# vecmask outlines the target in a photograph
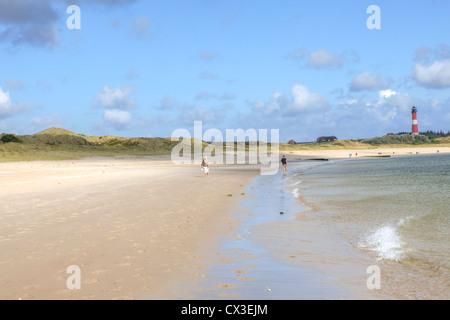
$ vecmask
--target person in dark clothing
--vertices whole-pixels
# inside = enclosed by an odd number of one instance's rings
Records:
[[[286,155],[283,155],[281,161],[283,169],[283,175],[286,176],[287,174],[287,160],[285,156]]]

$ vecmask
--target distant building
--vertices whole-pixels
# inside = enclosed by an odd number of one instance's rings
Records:
[[[288,143],[288,144],[293,145],[297,144],[294,140],[290,140]]]
[[[338,140],[337,137],[333,136],[324,136],[317,138],[317,143],[320,143],[333,142]]]
[[[394,136],[394,133],[388,133],[387,136]]]

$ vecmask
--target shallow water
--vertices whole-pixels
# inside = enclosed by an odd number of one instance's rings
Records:
[[[363,253],[376,259],[382,266],[385,292],[397,298],[450,298],[450,199],[450,155],[433,155],[379,159],[359,159],[355,161],[337,161],[309,170],[300,170],[303,182],[300,186],[302,198],[317,209],[316,216],[330,224],[343,239]]]
[[[426,156],[291,163],[286,178],[280,171],[278,175],[257,177],[241,199],[241,206],[236,212],[236,219],[241,220],[233,235],[222,240],[216,259],[212,259],[204,275],[204,280],[191,294],[196,299],[440,299],[450,299],[449,280],[449,232],[450,156],[446,155]],[[381,289],[375,290],[368,287],[367,282],[371,274],[368,269],[377,265],[381,272]]]
[[[316,245],[315,237],[304,233],[300,236],[297,232],[303,228],[303,221],[297,219],[297,215],[303,212],[308,208],[298,203],[296,196],[299,189],[288,188],[290,181],[295,178],[295,174],[284,178],[281,173],[275,176],[261,176],[255,179],[247,191],[245,196],[241,197],[241,205],[237,212],[236,218],[240,220],[239,226],[234,235],[223,240],[221,244],[219,258],[211,263],[208,270],[205,274],[205,279],[194,298],[201,299],[229,298],[238,299],[281,299],[285,300],[304,299],[337,299],[354,297],[354,293],[349,286],[341,285],[329,273],[314,266],[301,263],[306,254],[297,250],[303,250],[305,241]],[[314,163],[297,164],[298,168],[307,168],[317,165]]]

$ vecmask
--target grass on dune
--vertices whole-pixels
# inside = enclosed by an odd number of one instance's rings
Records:
[[[173,141],[169,138],[128,138],[113,136],[89,136],[78,134],[68,130],[57,128],[52,128],[34,135],[17,136],[19,142],[0,143],[0,162],[64,160],[71,160],[89,157],[140,156],[169,154],[181,142]],[[386,148],[427,147],[450,147],[450,137],[439,138],[417,145],[398,143],[404,140],[400,140],[395,144],[382,144],[393,139],[411,139],[407,137],[401,138],[382,137],[365,140],[342,140],[329,143],[317,143],[293,145],[281,143],[279,147],[280,152],[288,151],[317,150],[356,150]],[[242,148],[249,150],[249,143],[240,142],[235,144],[235,150]],[[210,144],[200,141],[203,150]],[[191,139],[192,153],[195,139]],[[266,149],[271,150],[272,145],[268,144]],[[0,134],[1,140],[6,134]],[[368,144],[368,140],[376,143]],[[223,151],[227,150],[224,145]]]

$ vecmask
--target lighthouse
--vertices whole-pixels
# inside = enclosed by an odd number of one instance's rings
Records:
[[[419,133],[418,128],[417,113],[417,109],[414,105],[412,108],[411,114],[412,112],[412,135],[418,135]]]

